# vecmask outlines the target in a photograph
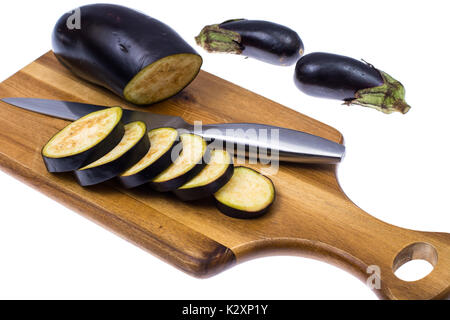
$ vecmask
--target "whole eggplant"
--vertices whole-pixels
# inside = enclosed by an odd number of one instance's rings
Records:
[[[201,56],[171,28],[164,23],[139,12],[126,7],[108,4],[94,4],[81,7],[73,12],[64,14],[55,25],[52,37],[53,51],[60,62],[78,76],[86,80],[107,88],[131,102],[139,105],[155,103],[170,97],[176,94],[187,86],[199,73],[202,62]]]
[[[197,44],[209,52],[222,52],[240,54],[260,60],[272,64],[286,66],[293,65],[303,55],[304,47],[302,40],[296,32],[289,28],[269,21],[238,19],[226,21],[220,24],[206,26],[196,38]]]
[[[400,112],[404,114],[408,112],[410,107],[405,101],[405,90],[402,84],[384,72],[377,69],[372,65],[349,57],[329,53],[315,52],[304,56],[297,62],[294,79],[297,86],[301,91],[309,95],[326,98],[337,99],[343,100],[346,105],[355,104],[373,108],[385,113]]]

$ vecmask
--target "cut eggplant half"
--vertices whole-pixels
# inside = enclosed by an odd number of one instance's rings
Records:
[[[256,218],[262,216],[269,210],[275,199],[275,189],[271,180],[267,177],[252,169],[244,167],[236,167],[233,175],[229,182],[214,195],[218,209],[224,214],[233,218],[246,219]]]
[[[87,115],[68,125],[54,136],[50,140],[42,149],[42,156],[48,172],[68,172],[76,170],[87,164],[97,160],[112,150],[121,140],[124,134],[124,127],[121,121],[122,117],[122,109],[119,107],[114,107],[95,112]]]
[[[145,122],[137,121],[125,125],[125,133],[121,141],[111,151],[101,158],[94,162],[76,171],[75,174],[80,185],[85,186],[92,186],[109,180],[117,176],[138,162],[148,151],[150,147],[150,142],[148,138]]]
[[[177,130],[173,128],[159,128],[150,131],[148,134],[151,146],[147,154],[137,163],[122,174],[119,178],[122,185],[126,188],[134,188],[149,182],[150,181],[169,167],[177,157],[179,153],[172,155],[173,148],[178,144],[179,135]]]
[[[184,201],[190,201],[197,200],[211,196],[224,186],[229,181],[233,175],[234,169],[232,158],[228,152],[224,150],[213,150],[210,157],[210,161],[202,171],[192,179],[178,189],[174,191],[175,195]]]
[[[180,136],[182,145],[182,151],[178,158],[174,162],[174,163],[150,182],[150,186],[155,190],[161,192],[165,192],[174,191],[199,173],[205,166],[209,159],[210,150],[208,149],[206,141],[200,136],[192,134],[183,134]]]
[[[83,6],[72,12],[65,13],[55,25],[52,37],[53,50],[59,61],[76,75],[83,79],[104,87],[121,96],[132,103],[140,105],[152,104],[171,97],[185,88],[198,75],[203,61],[200,55],[175,31],[164,23],[135,10],[122,6],[110,4],[94,4]],[[80,26],[76,26],[75,16],[78,11]]]

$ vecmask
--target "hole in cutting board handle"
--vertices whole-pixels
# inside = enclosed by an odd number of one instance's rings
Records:
[[[402,280],[407,281],[416,281],[422,279],[428,275],[432,271],[438,260],[438,255],[436,249],[431,245],[427,243],[421,242],[417,242],[407,246],[400,251],[396,256],[393,262],[392,270],[397,277]],[[431,270],[426,270],[426,268],[421,268],[421,270],[417,270],[414,275],[414,278],[404,276],[403,272],[396,272],[401,271],[400,268],[403,270],[402,266],[412,266],[407,263],[413,260],[423,260],[427,262],[432,266]]]

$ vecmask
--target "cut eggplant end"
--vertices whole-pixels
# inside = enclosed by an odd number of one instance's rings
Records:
[[[42,156],[45,164],[49,172],[69,172],[78,169],[88,163],[96,160],[100,158],[110,151],[122,139],[124,132],[124,128],[121,122],[122,114],[122,109],[119,107],[114,107],[101,110],[87,115],[70,124],[53,136],[46,145],[42,148]]]
[[[246,219],[256,218],[262,216],[269,210],[275,199],[275,188],[271,180],[267,177],[252,169],[244,167],[236,167],[233,176],[227,184],[214,195],[218,209],[224,214],[233,218]]]
[[[225,185],[230,180],[233,175],[234,169],[232,158],[228,152],[224,150],[213,150],[211,153],[209,162],[201,172],[185,184],[173,192],[182,200],[185,201],[192,201],[208,197],[212,195]]]
[[[194,176],[200,172],[206,164],[204,160],[207,156],[209,151],[205,140],[200,136],[192,134],[183,134],[180,136],[182,145],[182,151],[178,158],[164,171],[151,181],[150,185],[157,191],[164,192],[172,191],[178,188],[187,182]]]
[[[150,147],[150,142],[146,134],[147,132],[145,122],[137,121],[125,125],[125,133],[122,139],[111,151],[101,158],[76,171],[75,174],[79,182],[83,186],[89,186],[101,183],[111,179],[115,177],[128,168],[133,165],[147,153]]]
[[[147,183],[152,179],[165,170],[173,163],[172,158],[172,153],[173,149],[178,142],[178,131],[173,128],[160,128],[149,131],[148,135],[151,147],[145,156],[139,160],[136,164],[123,173],[119,178],[120,181],[125,188],[134,188],[143,184]],[[174,156],[173,160],[176,160],[175,155]]]
[[[138,105],[146,105],[155,103],[166,99],[178,93],[191,83],[199,73],[203,61],[200,55],[189,53],[177,54],[165,57],[149,65],[140,71],[126,86],[123,93],[126,100]]]

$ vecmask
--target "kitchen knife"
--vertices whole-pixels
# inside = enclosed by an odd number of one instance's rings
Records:
[[[236,147],[236,154],[240,156],[249,155],[257,155],[260,160],[275,160],[277,155],[280,161],[304,163],[336,164],[341,161],[345,153],[345,146],[320,137],[299,131],[261,124],[245,123],[214,124],[210,125],[195,126],[186,122],[181,117],[164,115],[143,111],[137,111],[124,109],[123,118],[124,123],[140,120],[146,123],[149,130],[162,127],[172,127],[182,131],[198,134],[208,140],[217,140]],[[3,98],[2,101],[20,108],[66,120],[76,120],[88,114],[109,107],[73,102],[31,98]],[[258,150],[264,152],[256,152]]]

